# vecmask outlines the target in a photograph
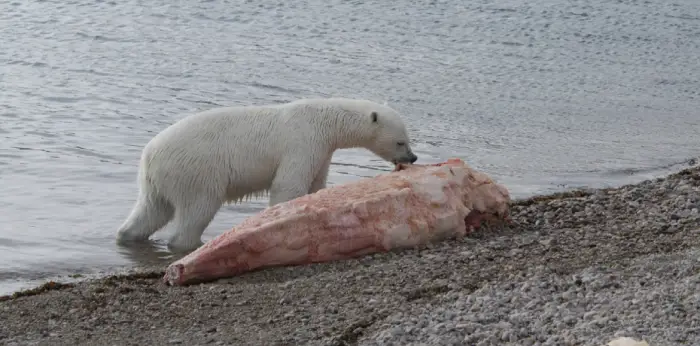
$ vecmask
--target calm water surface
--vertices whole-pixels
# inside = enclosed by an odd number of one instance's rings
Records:
[[[74,272],[90,273],[117,267],[169,262],[168,253],[162,246],[126,252],[114,245],[114,232],[129,212],[137,193],[136,174],[141,147],[156,133],[187,114],[218,106],[284,102],[303,97],[324,96],[359,97],[385,101],[405,115],[421,162],[436,162],[456,155],[501,180],[517,198],[581,186],[597,187],[623,184],[667,173],[690,163],[700,153],[700,2],[696,0],[646,1],[627,0],[541,1],[510,0],[388,1],[113,1],[76,0],[0,2],[0,295],[35,282],[31,281]],[[390,167],[363,150],[347,150],[336,153],[329,183],[336,184],[378,174]],[[208,240],[265,207],[266,199],[223,208],[203,236]]]

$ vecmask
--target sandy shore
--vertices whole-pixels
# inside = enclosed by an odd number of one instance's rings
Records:
[[[615,189],[579,191],[518,201],[513,204],[514,225],[481,230],[464,239],[442,242],[424,248],[370,256],[350,261],[258,271],[230,279],[188,287],[168,287],[160,282],[161,271],[115,276],[66,285],[55,283],[0,299],[0,343],[6,345],[208,345],[463,345],[602,345],[616,336],[628,336],[646,340],[651,345],[700,345],[700,225],[700,169],[692,168],[668,177]]]

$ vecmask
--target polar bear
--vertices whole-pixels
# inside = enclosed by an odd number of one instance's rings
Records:
[[[142,150],[138,174],[139,194],[131,213],[117,231],[117,242],[123,245],[147,240],[150,236],[174,219],[175,231],[167,243],[170,250],[189,251],[202,245],[201,236],[222,205],[269,192],[269,206],[315,192],[325,187],[331,159],[335,150],[347,148],[365,148],[384,160],[394,163],[414,163],[418,158],[412,151],[407,130],[397,111],[388,106],[361,99],[335,98],[314,98],[273,105],[222,107],[201,112],[181,119],[153,137]]]

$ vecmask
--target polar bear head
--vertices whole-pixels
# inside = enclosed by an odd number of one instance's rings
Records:
[[[407,129],[398,112],[387,105],[367,100],[342,98],[308,98],[292,102],[296,115],[311,116],[311,121],[320,126],[320,137],[326,138],[334,145],[334,149],[362,147],[369,150],[381,158],[394,164],[405,163],[414,163],[417,159],[410,146],[410,140]]]
[[[367,142],[363,143],[364,147],[383,159],[395,164],[404,163],[414,163],[418,158],[412,151],[410,144],[410,139],[405,125],[397,112],[388,106],[376,104],[365,112],[365,122],[369,122],[368,127],[371,135],[367,137]]]

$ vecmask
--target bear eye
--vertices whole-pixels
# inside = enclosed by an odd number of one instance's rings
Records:
[[[405,142],[397,142],[397,145],[400,146],[404,146],[405,144]]]

